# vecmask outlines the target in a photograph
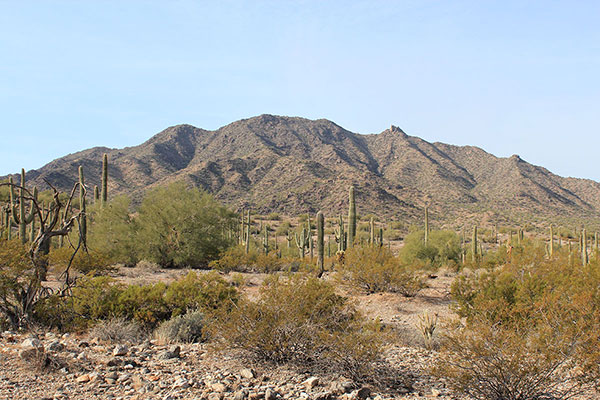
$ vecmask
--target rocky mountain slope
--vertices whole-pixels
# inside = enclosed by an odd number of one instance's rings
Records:
[[[77,167],[82,164],[88,185],[100,184],[102,153],[109,153],[110,195],[127,194],[138,200],[148,188],[180,179],[211,192],[219,199],[235,209],[247,207],[262,213],[276,211],[286,214],[298,214],[322,209],[329,215],[346,212],[348,186],[356,185],[359,213],[368,213],[411,222],[421,218],[423,207],[427,202],[436,221],[460,226],[472,219],[519,223],[548,221],[596,224],[600,219],[600,183],[589,180],[560,177],[543,168],[529,164],[517,156],[499,158],[476,147],[431,143],[414,136],[409,136],[395,126],[379,134],[365,135],[353,133],[327,120],[309,120],[303,118],[263,115],[237,121],[212,132],[187,125],[180,125],[167,128],[139,146],[121,149],[93,148],[59,158],[39,169],[26,172],[28,182],[44,188],[43,178],[63,189],[69,189],[77,177]]]

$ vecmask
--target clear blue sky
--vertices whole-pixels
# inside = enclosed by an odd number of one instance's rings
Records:
[[[561,175],[600,179],[600,5],[600,1],[281,1],[0,1],[0,175],[41,166],[59,156],[94,146],[124,147],[139,144],[166,127],[184,122],[211,130],[238,119],[265,113],[330,119],[353,132],[378,133],[393,124],[427,140],[479,146],[498,156],[517,155]]]

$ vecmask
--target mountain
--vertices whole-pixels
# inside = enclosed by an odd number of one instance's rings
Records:
[[[82,164],[88,185],[100,184],[102,153],[109,153],[109,195],[128,194],[138,201],[148,188],[178,180],[203,188],[234,209],[245,207],[263,213],[275,211],[291,215],[322,210],[328,215],[346,213],[348,187],[355,184],[359,214],[369,213],[411,223],[421,219],[424,204],[430,204],[430,214],[441,224],[461,225],[473,220],[503,223],[579,223],[596,224],[600,219],[600,184],[596,181],[560,177],[541,167],[530,164],[518,157],[499,158],[476,147],[431,143],[405,133],[395,125],[379,134],[363,135],[351,132],[330,121],[267,115],[232,122],[214,132],[187,125],[178,125],[166,129],[139,146],[120,149],[98,147],[71,154],[53,161],[39,169],[26,172],[28,183],[45,188],[44,178],[62,190],[68,190],[76,180],[78,166]]]

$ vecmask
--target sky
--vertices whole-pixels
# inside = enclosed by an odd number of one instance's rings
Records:
[[[169,126],[185,123],[213,130],[239,119],[267,113],[330,120],[355,133],[379,133],[394,124],[407,133],[431,141],[477,146],[504,158],[517,153],[525,160],[561,175],[600,180],[598,157],[600,143],[600,1],[451,1],[375,1],[286,1],[132,1],[0,0],[0,175],[38,168],[58,157],[94,146],[121,147],[138,145]]]

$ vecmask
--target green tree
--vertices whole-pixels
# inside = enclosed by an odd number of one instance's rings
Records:
[[[137,254],[135,222],[129,212],[130,199],[125,196],[120,196],[113,199],[104,207],[99,207],[99,204],[94,206],[91,213],[92,221],[88,238],[88,245],[90,249],[95,250],[107,256],[113,262],[120,262],[131,265],[136,263],[138,260]]]
[[[439,230],[430,231],[427,245],[425,245],[424,238],[424,231],[418,230],[410,233],[405,239],[404,245],[399,254],[400,259],[405,263],[412,264],[418,261],[427,263],[435,267],[439,267],[449,263],[459,262],[461,253],[460,240],[457,234],[453,231]]]
[[[215,259],[232,243],[227,235],[227,231],[230,227],[237,226],[236,216],[218,203],[211,195],[197,189],[187,189],[184,183],[178,182],[154,189],[147,193],[140,207],[137,222],[138,229],[136,242],[139,255],[144,258],[164,266],[204,266],[210,261]]]

